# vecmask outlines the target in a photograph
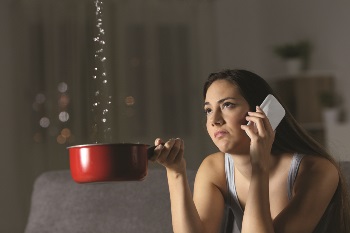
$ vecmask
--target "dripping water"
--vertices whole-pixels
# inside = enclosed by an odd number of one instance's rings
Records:
[[[106,69],[106,63],[108,59],[104,56],[106,42],[105,41],[105,31],[103,23],[103,0],[94,0],[95,12],[96,17],[95,32],[93,40],[95,50],[94,59],[94,66],[92,78],[93,86],[95,88],[93,98],[93,103],[91,107],[91,112],[93,116],[93,123],[91,129],[91,133],[90,137],[92,142],[97,143],[101,142],[106,143],[111,142],[112,138],[111,118],[110,113],[111,112],[109,108],[112,103],[112,97],[109,93],[108,79],[108,75]]]

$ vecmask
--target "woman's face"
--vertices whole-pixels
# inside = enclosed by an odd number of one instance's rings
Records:
[[[241,95],[237,86],[226,80],[217,80],[211,84],[207,91],[204,105],[204,109],[207,117],[206,125],[208,133],[216,146],[223,152],[233,154],[248,153],[249,151],[250,140],[245,131],[241,129],[241,125],[247,124],[246,117],[249,110],[249,104]]]

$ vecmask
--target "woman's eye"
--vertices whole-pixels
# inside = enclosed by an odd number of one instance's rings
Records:
[[[226,102],[224,103],[223,104],[223,108],[231,108],[235,106],[235,104],[230,102]]]
[[[209,108],[205,109],[204,108],[204,113],[205,115],[209,115],[211,111],[211,109]]]

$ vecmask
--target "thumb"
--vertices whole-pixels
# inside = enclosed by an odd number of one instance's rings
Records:
[[[164,144],[163,140],[160,138],[155,139],[155,143],[154,141],[155,146],[157,146],[161,144]]]

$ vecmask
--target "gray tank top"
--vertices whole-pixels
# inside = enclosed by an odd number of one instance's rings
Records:
[[[234,163],[233,158],[229,154],[225,154],[225,171],[228,190],[228,195],[225,199],[225,206],[226,204],[225,212],[225,216],[228,216],[228,212],[231,210],[234,216],[233,228],[232,233],[239,233],[241,232],[243,216],[243,210],[239,202],[236,190],[234,172]],[[288,176],[287,185],[287,191],[289,200],[292,200],[292,195],[293,185],[297,176],[300,164],[304,156],[305,155],[299,154],[294,154],[292,160]],[[323,232],[327,224],[327,221],[320,221],[320,222],[313,233],[318,233]],[[226,232],[228,222],[227,218],[223,225],[222,232]],[[330,208],[328,208],[325,214],[326,216],[328,213]]]

